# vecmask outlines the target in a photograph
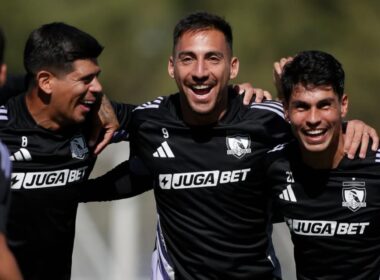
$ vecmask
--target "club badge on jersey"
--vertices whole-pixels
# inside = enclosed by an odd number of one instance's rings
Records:
[[[344,182],[343,183],[342,195],[343,201],[341,206],[346,207],[352,211],[355,212],[361,208],[366,206],[366,195],[365,182],[355,181],[355,179],[352,180],[354,181]]]
[[[246,155],[247,153],[251,153],[251,140],[249,136],[250,135],[235,135],[233,136],[227,136],[226,139],[227,151],[227,155],[233,155],[239,159]]]
[[[72,158],[81,159],[81,160],[87,158],[89,151],[86,144],[85,139],[80,135],[81,136],[76,136],[71,140],[70,145],[71,152],[72,156]]]

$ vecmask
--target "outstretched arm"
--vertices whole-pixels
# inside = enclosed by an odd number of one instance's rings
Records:
[[[94,179],[90,179],[79,185],[80,191],[79,202],[102,201],[108,201],[132,197],[140,194],[153,188],[153,181],[149,174],[146,174],[145,169],[142,168],[142,164],[136,159],[128,161],[125,161],[117,166],[106,174]]]

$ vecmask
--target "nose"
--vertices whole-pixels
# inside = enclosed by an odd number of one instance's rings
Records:
[[[89,87],[90,92],[95,93],[101,93],[102,91],[102,86],[98,78],[99,77],[94,77],[94,78],[91,83],[90,88]]]
[[[198,82],[203,81],[208,79],[209,75],[209,70],[207,65],[204,60],[200,60],[195,64],[192,75],[194,81]]]
[[[320,124],[321,120],[319,110],[315,108],[311,108],[308,115],[307,120],[307,124],[310,126],[316,126]]]

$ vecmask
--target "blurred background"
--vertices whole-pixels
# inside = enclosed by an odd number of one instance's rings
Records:
[[[23,73],[22,58],[23,46],[29,33],[42,24],[54,21],[62,21],[80,28],[96,37],[106,47],[99,60],[102,70],[101,79],[105,92],[111,99],[136,104],[176,91],[176,86],[167,73],[167,62],[172,46],[172,29],[180,18],[194,11],[204,10],[216,13],[226,18],[234,29],[234,54],[240,58],[240,75],[233,83],[249,81],[256,87],[268,89],[275,95],[272,79],[272,63],[284,56],[292,55],[301,50],[319,49],[331,53],[342,63],[346,72],[346,90],[350,99],[350,111],[348,117],[362,119],[380,131],[380,110],[376,109],[379,101],[380,31],[380,1],[372,0],[238,0],[234,1],[212,0],[160,0],[154,1],[138,0],[63,0],[59,1],[45,0],[30,1],[26,0],[0,1],[0,25],[8,38],[5,58],[10,73]],[[73,280],[96,279],[133,279],[149,279],[150,255],[154,245],[155,217],[154,200],[151,193],[146,193],[137,198],[122,201],[81,205],[78,212],[77,231],[73,264]],[[98,176],[128,157],[128,142],[108,147],[98,160],[93,176]],[[295,279],[291,255],[293,251],[286,232],[281,226],[275,232],[275,241],[283,264],[284,280]]]

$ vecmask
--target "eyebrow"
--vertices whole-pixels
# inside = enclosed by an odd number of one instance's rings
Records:
[[[290,104],[295,105],[306,105],[310,104],[309,102],[301,100],[295,100],[290,103]],[[334,100],[334,98],[332,97],[328,97],[318,101],[317,104],[323,103],[326,102],[333,102]]]
[[[215,55],[222,57],[224,56],[223,52],[217,51],[209,51],[205,53],[206,56]],[[181,51],[180,53],[179,51],[177,55],[178,57],[187,55],[194,56],[195,56],[195,53],[192,51]]]

